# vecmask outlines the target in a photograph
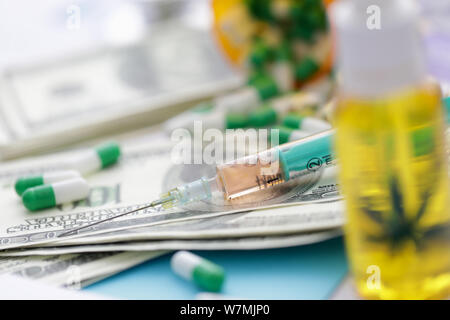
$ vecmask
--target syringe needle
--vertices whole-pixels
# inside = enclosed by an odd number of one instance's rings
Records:
[[[100,224],[120,217],[145,209],[150,208],[163,203],[167,201],[167,199],[160,199],[162,200],[157,200],[146,206],[141,207],[112,217],[97,221],[90,224],[73,229],[58,235],[57,238],[69,236],[77,233],[81,230]]]

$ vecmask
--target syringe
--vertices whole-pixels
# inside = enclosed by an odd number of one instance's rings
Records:
[[[333,130],[329,130],[324,132],[293,142],[274,147],[265,151],[216,166],[216,175],[211,179],[203,178],[173,189],[162,195],[160,199],[162,206],[166,208],[183,205],[191,202],[211,199],[213,194],[221,194],[226,200],[230,200],[277,185],[333,164],[331,150]]]
[[[212,199],[213,195],[222,196],[228,201],[243,196],[287,182],[304,175],[333,165],[332,151],[332,138],[335,130],[328,130],[303,139],[274,147],[265,151],[216,166],[216,175],[211,178],[203,177],[197,180],[172,189],[163,194],[149,205],[80,227],[61,234],[58,237],[76,234],[80,230],[147,208],[161,205],[164,209],[184,205],[194,202]]]

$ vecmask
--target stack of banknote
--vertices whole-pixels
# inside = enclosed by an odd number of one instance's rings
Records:
[[[296,184],[266,190],[244,201],[215,203],[203,201],[190,206],[165,210],[158,207],[143,210],[82,230],[76,234],[59,237],[63,233],[84,225],[131,210],[143,207],[171,187],[205,176],[210,176],[214,171],[214,165],[175,164],[170,161],[174,143],[155,127],[109,137],[122,145],[122,155],[118,164],[86,177],[91,187],[90,196],[84,200],[37,212],[29,212],[22,204],[14,189],[14,181],[21,176],[40,173],[57,169],[62,159],[69,157],[80,148],[95,144],[99,141],[91,141],[73,149],[44,156],[25,158],[0,164],[0,201],[2,208],[0,219],[0,273],[10,273],[65,286],[83,286],[147,260],[174,250],[248,250],[294,246],[313,243],[340,236],[343,223],[343,209],[341,199],[336,186],[334,170],[308,175]]]

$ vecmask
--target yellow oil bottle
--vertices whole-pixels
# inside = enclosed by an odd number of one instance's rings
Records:
[[[358,292],[366,299],[442,299],[450,296],[450,210],[447,161],[445,155],[444,128],[444,118],[439,85],[426,78],[425,66],[417,24],[418,18],[417,8],[411,0],[351,0],[338,3],[331,9],[336,32],[337,48],[337,60],[340,88],[335,117],[335,124],[337,129],[336,148],[340,170],[340,181],[346,204],[347,222],[345,230],[347,251]]]

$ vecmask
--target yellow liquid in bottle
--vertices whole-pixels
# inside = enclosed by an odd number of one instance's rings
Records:
[[[447,163],[445,156],[443,111],[439,89],[433,84],[424,84],[422,87],[377,101],[340,97],[336,111],[336,124],[337,128],[336,149],[340,166],[340,181],[347,207],[346,242],[348,255],[358,291],[366,299],[438,299],[450,297],[450,214]]]

